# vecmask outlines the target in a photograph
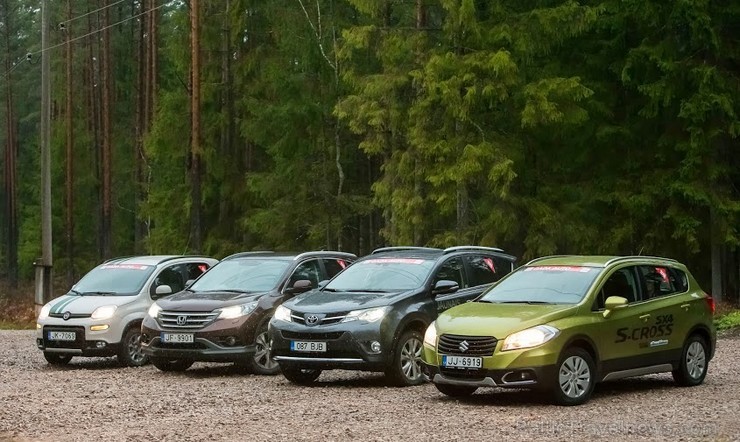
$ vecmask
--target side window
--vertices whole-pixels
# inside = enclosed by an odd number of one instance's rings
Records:
[[[511,264],[509,261],[491,256],[471,256],[467,258],[468,262],[470,279],[469,286],[476,286],[490,284],[499,280],[511,271]]]
[[[684,292],[688,289],[687,276],[680,270],[662,266],[639,266],[639,273],[642,281],[643,293],[643,299],[647,300],[676,293],[680,293]]]
[[[189,263],[185,265],[186,267],[186,282],[191,281],[197,279],[200,275],[204,273],[209,269],[209,265],[205,263]]]
[[[295,282],[299,280],[307,280],[311,281],[312,287],[316,289],[321,278],[321,274],[318,260],[315,259],[308,261],[302,263],[295,269],[288,282],[287,287],[292,287]]]
[[[444,263],[436,272],[433,282],[435,284],[441,280],[449,280],[457,282],[460,288],[466,287],[464,284],[462,259],[458,258],[452,258]]]
[[[632,267],[626,267],[618,270],[611,274],[604,283],[601,288],[594,306],[595,310],[603,309],[605,304],[605,300],[612,296],[617,296],[626,298],[629,303],[637,302],[637,285],[634,272]]]
[[[156,297],[156,287],[162,285],[166,285],[170,287],[173,294],[183,290],[185,286],[184,274],[183,271],[185,270],[183,264],[179,264],[177,265],[171,266],[164,269],[157,275],[150,289],[150,294],[152,297]]]
[[[351,263],[347,261],[342,259],[326,258],[328,259],[323,259],[324,266],[327,273],[327,278],[330,279],[340,272]]]

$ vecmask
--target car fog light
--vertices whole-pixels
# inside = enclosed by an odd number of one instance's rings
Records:
[[[101,325],[94,325],[90,326],[90,330],[93,331],[100,331],[107,330],[109,327],[109,325],[105,324]]]
[[[41,324],[36,323],[38,324],[36,324],[36,329],[40,329],[42,328]]]
[[[232,346],[235,345],[236,341],[236,338],[233,336],[228,336],[230,337],[226,338],[226,341],[225,341],[228,346]]]
[[[106,347],[106,342],[102,341],[98,341],[96,344],[97,349],[98,348],[102,348]]]
[[[376,353],[380,353],[381,351],[381,344],[377,341],[373,341],[370,346],[371,350]]]

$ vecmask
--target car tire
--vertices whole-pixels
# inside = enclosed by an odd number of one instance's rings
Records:
[[[687,339],[684,344],[679,363],[678,369],[671,372],[676,383],[681,386],[694,386],[703,383],[707,373],[709,363],[708,358],[709,351],[707,341],[699,335],[694,334]]]
[[[43,355],[47,362],[52,365],[64,365],[68,364],[71,360],[73,356],[69,355],[49,352],[44,352]]]
[[[472,395],[479,387],[471,386],[452,385],[446,384],[438,384],[434,384],[438,391],[448,396],[455,397],[464,397]]]
[[[158,369],[162,371],[169,372],[180,372],[185,371],[193,365],[194,361],[186,359],[173,360],[157,358],[152,358],[151,361],[154,366]]]
[[[256,352],[249,360],[249,368],[252,373],[260,375],[277,375],[280,371],[280,366],[272,357],[272,344],[268,334],[268,322],[264,322],[258,329],[255,334],[255,340]]]
[[[584,404],[590,397],[594,389],[596,378],[595,364],[590,354],[584,349],[577,347],[572,347],[565,350],[561,355],[558,362],[553,385],[554,400],[557,404],[569,406]]]
[[[280,366],[282,372],[287,380],[294,384],[301,385],[310,385],[316,381],[321,374],[321,370],[317,369],[309,369],[293,367]]]
[[[421,364],[421,354],[423,346],[422,341],[423,337],[421,333],[415,330],[410,330],[403,333],[398,341],[397,345],[393,352],[391,366],[386,369],[385,373],[393,385],[400,386],[410,386],[422,384],[425,380],[422,373]]]
[[[149,362],[149,357],[142,352],[141,343],[141,332],[140,328],[134,325],[127,329],[122,338],[117,356],[119,362],[122,366],[135,367],[143,366]]]

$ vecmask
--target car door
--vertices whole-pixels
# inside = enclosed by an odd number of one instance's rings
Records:
[[[433,298],[437,313],[439,313],[452,307],[472,299],[479,295],[482,290],[480,287],[468,287],[463,261],[461,257],[457,256],[445,260],[434,272],[429,289]],[[453,281],[458,284],[458,289],[445,293],[435,293],[434,288],[437,283],[442,280]]]
[[[320,259],[315,258],[309,259],[298,264],[288,279],[285,288],[293,287],[296,282],[300,280],[307,280],[311,282],[311,289],[317,288],[320,281],[325,279],[320,263]]]
[[[649,334],[651,320],[653,320],[651,306],[641,301],[640,286],[636,266],[626,266],[614,270],[605,278],[597,288],[592,309],[592,321],[587,328],[588,334],[596,339],[603,373],[624,370],[637,367],[643,365],[645,351],[644,347],[648,337],[643,330],[647,329]],[[604,305],[607,298],[617,296],[627,299],[628,305],[613,310],[604,318]]]

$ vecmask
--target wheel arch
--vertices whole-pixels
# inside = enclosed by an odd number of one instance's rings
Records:
[[[712,339],[712,334],[706,326],[699,324],[691,328],[685,337],[684,342],[692,336],[695,335],[701,336],[705,341],[709,347],[709,352],[710,356],[709,360],[713,358],[715,350],[715,344]]]
[[[563,347],[563,351],[573,347],[580,348],[587,352],[591,357],[596,367],[596,372],[600,375],[602,370],[600,357],[597,346],[593,340],[586,335],[575,335],[568,339]]]

